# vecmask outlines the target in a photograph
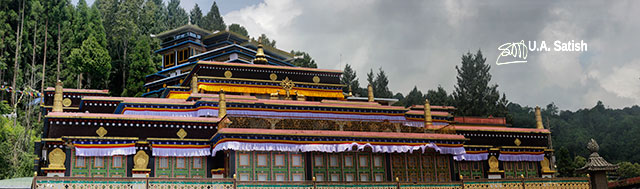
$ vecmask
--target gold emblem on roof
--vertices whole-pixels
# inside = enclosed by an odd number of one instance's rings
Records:
[[[287,77],[285,77],[285,79],[281,81],[280,85],[282,86],[286,93],[286,98],[287,100],[291,99],[290,96],[290,91],[295,85],[292,80],[291,80]]]
[[[70,106],[72,103],[71,99],[67,98],[64,98],[62,102],[63,106],[66,107]]]
[[[182,128],[176,133],[177,135],[180,139],[184,139],[187,135],[187,132],[183,129]]]
[[[313,78],[313,82],[315,83],[319,83],[320,82],[320,78],[318,76],[314,76]]]
[[[48,156],[49,158],[49,167],[47,168],[65,168],[64,164],[66,157],[66,155],[60,148],[56,148],[50,152]]]
[[[272,81],[275,81],[277,79],[277,75],[275,73],[271,73],[270,76],[269,76]]]
[[[226,78],[231,78],[233,74],[232,73],[232,72],[228,70],[224,72],[225,79]]]
[[[148,161],[149,156],[142,150],[139,150],[134,157],[134,169],[141,170],[147,169]]]
[[[516,146],[520,146],[521,142],[517,137],[514,142],[514,143]]]
[[[104,127],[100,127],[100,128],[96,130],[96,132],[100,137],[104,137],[107,133],[107,131]]]

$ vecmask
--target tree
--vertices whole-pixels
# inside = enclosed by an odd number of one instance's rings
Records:
[[[260,41],[264,46],[275,47],[276,43],[276,41],[275,40],[271,40],[265,35],[267,34],[261,34],[258,38],[257,40],[253,38],[252,37],[252,41]]]
[[[387,98],[391,98],[394,94],[389,90],[388,85],[389,81],[383,69],[379,67],[379,71],[376,76],[375,84],[374,89],[374,93],[376,97]]]
[[[291,54],[295,55],[294,56],[294,58],[292,62],[291,63],[296,66],[301,67],[313,68],[317,68],[317,66],[315,62],[316,61],[312,59],[308,53],[300,51],[293,51],[292,49]]]
[[[419,90],[418,90],[417,86],[414,86],[414,87],[404,98],[401,102],[405,107],[408,107],[414,105],[424,105],[425,101],[425,97],[421,91]]]
[[[196,3],[193,9],[191,10],[190,15],[190,23],[194,25],[196,25],[202,27],[202,23],[201,22],[203,17],[202,12],[197,3]]]
[[[138,97],[142,95],[144,91],[143,88],[145,81],[145,76],[153,73],[157,71],[155,68],[153,60],[153,54],[148,37],[141,37],[136,42],[135,46],[132,51],[129,69],[130,75],[127,79],[127,88],[123,91],[122,96],[134,96]]]
[[[503,99],[500,99],[500,94],[497,90],[498,85],[496,84],[490,85],[491,76],[490,72],[490,66],[484,62],[487,60],[483,57],[482,53],[479,49],[475,55],[470,53],[462,56],[462,63],[461,67],[455,66],[458,73],[457,77],[457,82],[453,96],[457,108],[456,112],[458,115],[475,116],[506,116],[506,106],[508,102],[503,94]]]
[[[453,105],[453,100],[451,96],[447,94],[446,90],[439,85],[436,90],[428,90],[426,94],[426,97],[429,101],[431,105],[440,105],[444,106],[449,105]]]
[[[229,31],[234,32],[238,34],[242,35],[246,37],[249,37],[248,30],[247,32],[246,28],[238,24],[234,24],[236,23],[229,25]]]
[[[111,58],[107,50],[103,46],[99,44],[94,36],[90,35],[82,44],[80,48],[73,49],[69,58],[71,63],[75,69],[74,71],[80,75],[84,75],[86,78],[86,86],[89,88],[106,88],[108,80],[104,80],[105,76],[107,79],[111,70]],[[81,79],[76,82],[84,82]]]
[[[168,26],[168,28],[176,28],[187,24],[188,22],[189,17],[185,10],[181,7],[180,6],[180,1],[178,0],[170,0],[167,6],[168,13],[167,16],[167,20],[166,22]]]
[[[341,78],[341,84],[345,85],[347,86],[343,87],[343,92],[347,93],[349,92],[349,88],[351,88],[353,96],[367,96],[366,91],[366,90],[360,87],[359,82],[357,77],[357,73],[353,70],[349,64],[346,64]]]
[[[218,6],[217,5],[215,1],[214,1],[212,5],[210,10],[202,20],[202,25],[200,26],[204,29],[212,31],[222,31],[226,29],[226,26],[222,17],[219,12]]]
[[[557,170],[560,178],[561,177],[572,177],[575,167],[570,156],[569,151],[566,149],[568,148],[560,147],[557,152],[556,154],[557,162],[556,160]]]
[[[616,172],[620,175],[619,179],[624,179],[636,177],[640,176],[640,164],[636,163],[626,162],[626,161],[618,164],[619,168]]]

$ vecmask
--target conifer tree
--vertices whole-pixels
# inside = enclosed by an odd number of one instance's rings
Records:
[[[489,65],[485,63],[486,59],[483,57],[482,53],[480,50],[475,54],[468,53],[462,56],[462,63],[461,67],[455,66],[458,73],[457,78],[457,83],[453,95],[456,107],[456,112],[458,115],[473,116],[495,116],[502,117],[506,116],[506,106],[507,102],[506,97],[503,96],[503,100],[500,99],[500,94],[497,90],[498,84],[490,84],[491,77]]]
[[[215,1],[214,1],[211,7],[209,12],[202,19],[202,23],[201,27],[206,30],[213,31],[223,31],[227,28],[222,17],[220,14],[218,7]]]
[[[196,25],[202,27],[201,23],[203,14],[197,3],[196,3],[194,7],[190,12],[190,23],[194,25]]]
[[[293,51],[292,49],[291,54],[295,55],[294,56],[294,60],[292,62],[295,66],[311,68],[317,68],[317,64],[315,62],[308,53],[300,51]]]
[[[249,37],[248,32],[245,27],[241,26],[242,25],[236,24],[234,24],[236,23],[229,25],[228,29],[230,29],[228,30],[244,36],[247,37]]]
[[[181,7],[180,6],[180,1],[178,0],[170,0],[167,6],[167,21],[168,28],[172,29],[175,28],[188,24],[188,21],[189,17],[185,10]]]

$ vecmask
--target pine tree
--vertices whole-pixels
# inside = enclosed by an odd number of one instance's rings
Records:
[[[202,27],[202,23],[201,23],[203,16],[202,12],[197,3],[196,3],[194,7],[190,12],[190,23],[194,25],[196,25]]]
[[[246,28],[238,24],[234,24],[236,23],[229,25],[229,31],[231,31],[244,36],[247,37],[249,37],[248,30],[247,32]]]
[[[374,93],[376,97],[387,98],[391,98],[394,94],[389,90],[388,85],[389,81],[387,76],[382,68],[379,68],[379,71],[376,76],[375,84],[374,89]]]
[[[295,55],[294,56],[294,60],[291,63],[296,66],[301,67],[313,68],[317,68],[317,63],[316,65],[315,60],[312,59],[308,53],[300,51],[293,51],[292,49],[291,54]]]
[[[444,106],[449,105],[453,105],[453,100],[451,96],[447,94],[446,90],[440,86],[437,86],[439,87],[435,90],[428,90],[426,94],[426,97],[429,101],[431,105],[440,105]]]
[[[180,6],[180,1],[178,0],[170,0],[167,6],[168,13],[167,16],[167,21],[166,21],[169,28],[175,28],[188,24],[188,21],[189,17],[185,10],[181,7]]]
[[[420,90],[418,90],[417,86],[413,86],[415,87],[407,94],[408,95],[401,100],[401,104],[407,107],[414,105],[424,105],[425,100],[425,96],[423,94]]]
[[[220,14],[218,7],[215,1],[214,1],[211,7],[209,12],[206,15],[206,16],[202,18],[202,23],[201,27],[206,30],[213,31],[223,31],[227,28],[222,17]]]
[[[348,93],[350,88],[353,95],[358,96],[366,96],[366,94],[362,94],[363,89],[360,88],[359,82],[358,80],[356,71],[353,70],[349,64],[346,64],[341,78],[341,84],[342,84],[347,86],[343,87],[343,92]]]
[[[129,71],[130,75],[127,79],[127,88],[123,91],[122,96],[142,96],[143,92],[144,92],[143,88],[145,81],[145,76],[156,72],[153,60],[154,55],[152,51],[148,37],[140,37],[136,42],[131,54],[131,64],[129,67]]]
[[[455,66],[458,73],[457,78],[457,83],[453,95],[457,109],[456,112],[459,115],[474,116],[506,116],[506,97],[502,97],[504,101],[500,102],[500,94],[497,90],[498,85],[496,84],[490,85],[491,76],[490,72],[490,66],[484,62],[487,60],[483,56],[480,50],[474,55],[470,53],[462,56],[462,63],[461,67]]]

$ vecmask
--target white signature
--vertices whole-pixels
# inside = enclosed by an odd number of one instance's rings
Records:
[[[498,47],[498,48],[501,52],[498,57],[496,61],[497,66],[498,65],[510,64],[519,63],[526,63],[527,61],[526,59],[529,51],[528,47],[525,45],[524,40],[519,41],[521,42],[515,43],[506,43]],[[511,56],[515,58],[520,58],[521,60],[508,61],[504,62],[500,62],[500,58],[503,57],[508,57],[506,56]]]

